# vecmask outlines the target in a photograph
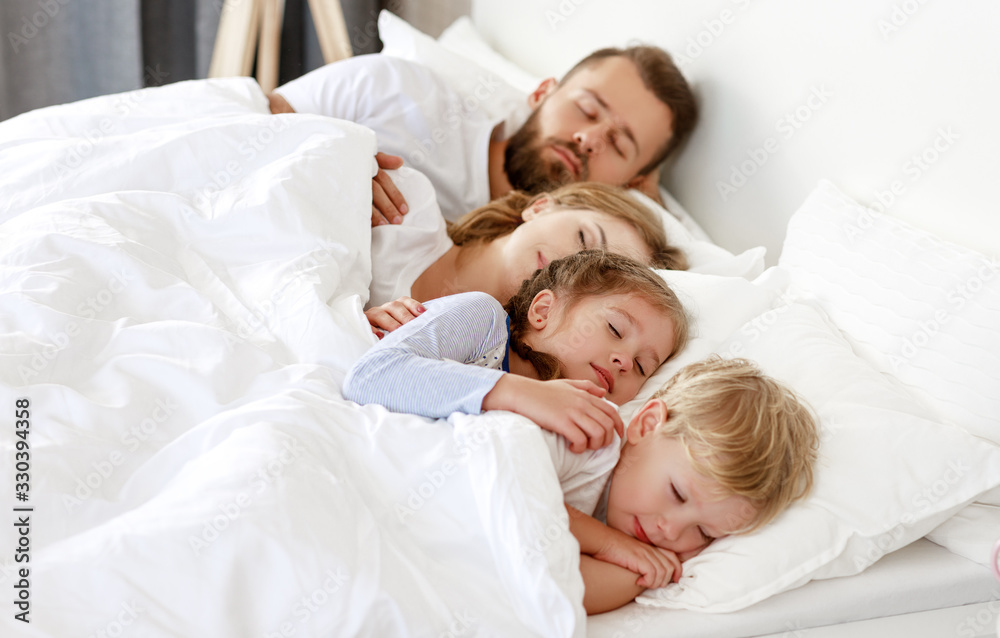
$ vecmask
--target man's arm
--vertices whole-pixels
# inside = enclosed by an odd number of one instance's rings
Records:
[[[295,113],[294,109],[291,106],[286,99],[279,94],[273,92],[267,95],[270,110],[272,114],[278,114]]]
[[[402,223],[402,216],[409,211],[405,199],[384,169],[396,169],[402,167],[403,161],[400,157],[380,152],[376,154],[376,159],[379,169],[373,179],[372,186],[373,190],[372,217],[371,223],[373,227],[387,223],[397,224]],[[267,95],[270,110],[272,114],[287,114],[295,112],[287,100],[278,93],[273,92]]]

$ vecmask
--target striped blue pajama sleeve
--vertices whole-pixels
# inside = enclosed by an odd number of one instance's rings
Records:
[[[473,292],[449,296],[425,303],[425,313],[387,335],[356,362],[344,381],[343,394],[346,399],[363,404],[375,403],[397,412],[406,412],[434,418],[444,418],[456,411],[472,414],[480,414],[483,399],[504,372],[470,364],[508,341],[507,315],[500,304],[486,293]]]

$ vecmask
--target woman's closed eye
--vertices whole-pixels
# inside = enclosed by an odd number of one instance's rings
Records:
[[[584,233],[583,230],[579,230],[578,233],[578,237],[580,244],[583,249],[587,249],[586,238]]]

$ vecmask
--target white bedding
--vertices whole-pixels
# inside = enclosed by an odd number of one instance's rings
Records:
[[[12,499],[15,400],[30,400],[30,488],[27,515],[30,519],[30,563],[16,565],[4,550],[4,587],[16,584],[15,566],[29,568],[30,626],[4,611],[1,631],[26,635],[286,636],[491,635],[580,636],[584,629],[578,546],[566,530],[559,486],[537,427],[504,413],[436,422],[345,402],[337,391],[346,369],[372,338],[359,310],[367,298],[370,273],[370,188],[374,135],[360,126],[312,116],[272,116],[252,79],[182,83],[35,112],[0,124],[0,401],[11,425],[3,437],[1,491]],[[0,547],[16,547],[19,531],[7,521],[0,528]]]
[[[118,634],[169,636],[412,635],[582,636],[586,632],[577,545],[568,530],[558,480],[537,427],[514,415],[460,416],[438,422],[347,403],[337,391],[347,369],[373,339],[361,313],[371,277],[370,190],[374,136],[365,128],[312,115],[272,116],[252,79],[189,82],[36,111],[0,124],[0,402],[12,418],[18,397],[30,401],[30,501],[30,575],[31,626],[3,614],[0,627],[23,635]],[[714,352],[755,356],[767,370],[794,385],[820,412],[826,445],[816,497],[752,537],[726,538],[689,563],[680,585],[644,595],[641,603],[718,611],[786,609],[769,597],[812,579],[860,572],[883,554],[918,538],[1000,480],[1000,449],[930,424],[923,406],[862,361],[813,300],[787,286],[789,274],[773,268],[752,282],[758,260],[750,250],[744,257],[703,255],[727,273],[664,273],[694,313],[697,329],[689,348],[654,376],[662,381],[686,361]],[[14,496],[15,427],[2,438],[0,491]],[[945,451],[976,469],[952,480],[928,502],[913,499],[948,478]],[[19,583],[12,554],[0,557],[0,583]],[[19,528],[0,524],[0,547],[15,547]],[[865,483],[838,482],[852,467],[865,470]],[[591,623],[595,635],[608,626],[603,618]],[[809,569],[784,564],[796,555]]]

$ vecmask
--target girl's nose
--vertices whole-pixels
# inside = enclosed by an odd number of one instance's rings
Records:
[[[622,354],[612,354],[614,364],[617,368],[623,372],[627,372],[631,370],[633,366],[633,363],[631,357],[628,357]]]

